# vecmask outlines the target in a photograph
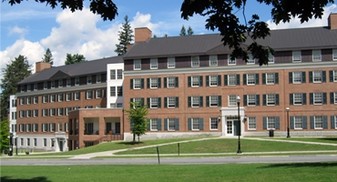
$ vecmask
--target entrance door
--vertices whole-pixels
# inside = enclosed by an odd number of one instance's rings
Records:
[[[64,146],[64,140],[62,139],[58,139],[59,148],[62,153],[63,151],[63,146],[64,148],[63,144]]]
[[[121,132],[120,128],[121,126],[119,122],[115,123],[115,128],[116,134],[120,134],[120,130]]]

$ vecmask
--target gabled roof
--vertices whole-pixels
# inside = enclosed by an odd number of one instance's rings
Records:
[[[72,77],[84,75],[88,75],[98,73],[106,73],[107,68],[107,64],[116,63],[123,63],[123,58],[120,56],[115,56],[117,57],[112,57],[99,59],[97,60],[87,61],[80,63],[74,64],[55,67],[50,68],[37,73],[35,73],[18,83],[21,84],[32,83],[41,81],[59,79]]]
[[[201,35],[181,36],[173,37],[153,38],[145,42],[135,44],[124,57],[124,59],[135,59],[142,58],[161,57],[180,56],[195,55],[223,53],[230,53],[229,47],[224,47],[222,43],[220,34],[208,34],[206,35]],[[262,40],[257,40],[260,44],[272,47],[275,51],[288,50],[293,50],[310,49],[314,48],[319,49],[337,47],[337,30],[332,30],[327,27],[316,27],[314,28],[301,28],[293,29],[271,30],[269,36]],[[247,40],[246,45],[250,44],[251,40]]]

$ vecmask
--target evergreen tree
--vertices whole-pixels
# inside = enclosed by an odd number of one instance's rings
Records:
[[[188,30],[187,31],[187,35],[193,35],[194,33],[191,27],[189,26]]]
[[[13,60],[11,60],[11,63],[5,66],[7,67],[2,70],[3,74],[3,78],[1,80],[1,85],[0,85],[2,89],[1,98],[1,121],[8,117],[8,115],[9,99],[10,95],[16,94],[17,90],[17,84],[25,78],[29,76],[31,73],[30,66],[26,57],[19,55],[18,57]]]
[[[74,64],[86,61],[85,57],[83,55],[79,54],[75,54],[73,55],[68,53],[66,56],[65,66],[66,65]]]
[[[119,44],[116,44],[116,48],[115,52],[120,56],[120,55],[124,55],[127,51],[128,46],[132,43],[130,42],[133,41],[133,32],[131,28],[130,22],[127,15],[126,17],[125,15],[124,19],[124,23],[122,24],[121,31],[119,31]]]
[[[4,150],[8,150],[9,148],[9,121],[6,119],[0,122],[0,150],[1,154]]]
[[[51,52],[49,48],[48,47],[45,53],[43,59],[42,57],[43,62],[50,63],[52,66],[53,64],[53,57]]]
[[[133,142],[136,142],[136,135],[138,138],[138,142],[140,142],[140,136],[144,134],[145,134],[146,130],[147,130],[148,120],[146,117],[146,116],[148,113],[148,108],[140,103],[135,103],[133,102],[132,101],[130,110],[125,111],[129,114],[130,125],[131,127],[131,131],[133,135]]]
[[[186,30],[184,26],[185,25],[183,25],[180,31],[180,36],[186,36]]]

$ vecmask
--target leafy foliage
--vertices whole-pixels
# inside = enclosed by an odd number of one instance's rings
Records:
[[[180,36],[186,36],[187,32],[186,34],[186,30],[185,26],[182,26],[182,27],[180,31]]]
[[[187,19],[195,14],[207,17],[205,28],[212,30],[218,30],[222,37],[223,44],[233,49],[231,56],[231,58],[241,57],[246,61],[248,58],[248,52],[251,52],[254,58],[259,59],[259,65],[268,64],[268,55],[273,52],[271,48],[266,45],[259,45],[257,42],[258,39],[262,39],[269,35],[270,30],[265,22],[259,20],[259,15],[252,15],[251,19],[247,23],[245,14],[246,0],[184,0],[181,7],[181,17]],[[284,0],[280,1],[270,0],[256,0],[260,3],[264,3],[273,7],[271,12],[273,20],[276,24],[283,22],[288,22],[292,17],[297,16],[299,17],[302,23],[314,17],[317,18],[321,18],[323,13],[323,7],[329,3],[333,3],[335,0],[309,0],[305,1],[301,0]],[[243,16],[245,20],[243,24],[240,22],[236,12],[242,10]],[[247,47],[245,44],[248,38],[254,42]]]
[[[66,56],[65,66],[66,65],[74,64],[86,61],[85,57],[83,55],[79,54],[75,54],[73,55],[68,53]]]
[[[120,55],[124,55],[127,51],[128,46],[130,45],[132,40],[133,40],[133,32],[131,28],[130,22],[127,15],[126,17],[125,15],[124,19],[124,23],[122,24],[121,31],[119,31],[119,44],[116,44],[116,48],[115,52],[120,56]]]
[[[9,122],[8,120],[4,120],[0,122],[0,151],[1,152],[5,150],[8,150],[9,148]]]
[[[118,14],[117,10],[118,10],[116,5],[114,4],[112,0],[90,0],[90,11],[91,11],[96,14],[100,15],[103,20],[113,20]],[[59,6],[63,9],[69,9],[73,12],[77,10],[82,10],[83,8],[83,0],[76,0],[72,1],[66,0],[35,0],[36,2],[41,3],[46,3],[46,6],[49,6],[54,9],[55,7]],[[2,1],[7,1],[11,5],[20,4],[20,3],[25,0],[4,0]]]
[[[11,63],[6,65],[6,67],[2,70],[3,74],[3,78],[1,80],[1,86],[2,90],[1,97],[1,120],[8,117],[9,97],[17,92],[17,84],[25,78],[29,76],[31,73],[30,69],[29,71],[30,66],[28,62],[27,58],[22,55],[19,55],[18,57],[13,60],[11,60]]]
[[[148,110],[146,106],[142,105],[141,103],[133,102],[132,101],[130,110],[125,111],[129,114],[130,125],[131,127],[131,131],[133,135],[133,142],[135,142],[135,138],[136,134],[138,138],[138,142],[140,142],[140,136],[144,134],[146,134],[145,133],[147,129],[148,120],[146,117],[147,113],[148,115]]]
[[[51,52],[49,48],[48,47],[45,53],[43,59],[42,57],[43,62],[50,63],[52,66],[53,64],[53,57]]]

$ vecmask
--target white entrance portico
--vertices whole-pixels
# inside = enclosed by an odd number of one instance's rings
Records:
[[[238,107],[222,107],[220,111],[221,111],[221,122],[222,126],[221,131],[221,136],[226,136],[230,137],[233,136],[237,136],[238,130]],[[240,119],[241,125],[241,136],[245,135],[244,134],[244,122],[243,124],[245,114],[244,109],[244,107],[240,107],[239,110]]]

